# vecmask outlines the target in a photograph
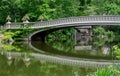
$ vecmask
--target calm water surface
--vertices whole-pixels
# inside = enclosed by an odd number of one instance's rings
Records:
[[[63,41],[55,40],[49,40],[45,43],[37,41],[38,42],[26,42],[28,43],[21,42],[17,42],[10,44],[0,44],[0,76],[88,76],[94,72],[99,67],[93,66],[88,66],[88,64],[89,62],[86,61],[94,62],[96,61],[103,62],[107,61],[108,62],[113,62],[115,61],[112,61],[116,59],[113,52],[112,51],[112,46],[117,44],[120,42],[119,39],[115,38],[92,38],[84,37],[77,40],[67,40]],[[82,63],[79,65],[78,66],[77,61],[84,61],[84,63]],[[69,61],[72,63],[68,63]],[[87,63],[86,64],[86,65],[83,64]],[[63,59],[65,58],[66,60]],[[55,59],[57,60],[52,60]],[[76,62],[73,61],[75,60]],[[66,62],[67,60],[68,62]],[[59,59],[60,58],[62,59]],[[59,61],[60,60],[62,61]],[[102,69],[102,66],[101,67]]]

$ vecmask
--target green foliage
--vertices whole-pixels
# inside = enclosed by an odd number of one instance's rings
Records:
[[[109,29],[114,32],[115,35],[120,35],[120,26],[111,26]]]
[[[68,54],[71,54],[69,53],[74,54],[78,54],[78,52],[74,50],[73,45],[74,47],[74,41],[71,39],[67,40],[60,40],[62,41],[58,40],[55,40],[51,41],[53,40],[49,41],[51,40],[47,41],[47,44],[56,49],[57,49],[58,53],[59,51],[64,52]]]
[[[113,36],[114,33],[113,32],[108,30],[107,32],[104,28],[100,27],[98,27],[94,29],[93,30],[94,35],[102,35]]]
[[[62,29],[51,33],[46,37],[50,40],[51,38],[51,40],[56,39],[61,40],[65,40],[70,39],[70,38],[73,34],[74,33],[74,29],[72,28],[68,28],[66,29]]]
[[[22,31],[19,30],[15,32],[13,38],[15,41],[23,40],[22,35],[23,37]]]
[[[97,70],[97,72],[95,72],[93,76],[120,76],[120,72],[119,69],[113,66],[109,66],[109,67],[105,69]]]
[[[104,38],[98,37],[94,38],[93,39],[93,45],[99,46],[103,46],[105,43],[109,43],[113,42],[114,38],[112,37],[107,38],[107,37]]]
[[[28,31],[30,30],[26,29],[22,29],[24,30],[20,30],[14,31],[14,30],[10,32],[4,31],[2,39],[3,41],[8,42],[12,39],[14,39],[14,41],[23,40],[24,35],[25,36],[28,36],[29,32]]]
[[[4,32],[4,34],[2,38],[3,41],[9,41],[14,35],[14,33],[12,32]]]
[[[14,52],[31,52],[32,51],[33,52],[32,48],[31,50],[30,48],[28,44],[29,43],[23,42],[17,42],[17,41],[13,43],[12,44],[7,42],[8,43],[1,43],[0,46],[1,44],[0,51],[9,52],[7,51]]]
[[[106,31],[105,30],[105,29],[101,27],[96,27],[98,28],[93,29],[93,33],[96,35],[104,35]]]
[[[86,13],[89,15],[119,15],[120,13],[120,6],[119,5],[120,1],[116,0],[112,1],[114,0],[91,0],[90,4],[88,6],[87,4],[87,11],[86,10],[85,9]],[[87,12],[88,11],[89,11],[91,12]],[[104,4],[103,5],[103,3],[104,3]]]
[[[109,66],[109,67],[105,69],[99,70],[93,74],[95,75],[93,76],[119,76],[120,75],[120,71],[118,67],[120,66],[118,65],[114,65],[113,63],[113,66]],[[114,52],[116,55],[115,55],[119,60],[120,58],[120,46],[116,45],[115,44],[112,48]]]
[[[120,7],[119,5],[120,1],[118,0],[110,1],[112,0],[99,0],[101,1],[95,0],[0,0],[0,12],[1,10],[0,17],[0,22],[4,22],[5,23],[6,18],[9,14],[11,17],[12,21],[21,21],[22,17],[27,14],[30,18],[31,21],[36,21],[41,14],[44,18],[44,20],[49,20],[59,18],[75,16],[88,15],[118,15],[120,14]],[[104,6],[103,4],[104,2]]]
[[[16,41],[20,41],[24,39],[23,38],[28,36],[31,30],[29,29],[20,29],[22,30],[13,31],[14,33],[13,39]]]
[[[4,50],[7,51],[11,51],[15,49],[15,47],[11,45],[8,45],[4,44],[3,47]]]
[[[115,44],[112,48],[116,57],[119,59],[120,59],[120,46],[116,45]]]
[[[31,21],[36,21],[41,14],[44,18],[44,20],[49,20],[59,18],[65,17],[76,16],[78,14],[79,10],[79,4],[80,4],[79,0],[8,0],[10,1],[6,0],[0,0],[0,12],[1,10],[0,17],[0,22],[4,22],[5,23],[6,18],[9,14],[11,17],[12,21],[21,21],[22,17],[27,14],[30,18]]]
[[[109,37],[114,35],[114,32],[110,31],[107,31],[106,33]]]
[[[99,69],[96,73],[95,71],[95,76],[111,76],[111,73],[109,69],[108,70],[104,69],[100,70]]]
[[[2,40],[6,42],[10,41],[12,39],[16,40],[17,38],[21,38],[22,34],[22,31],[12,31],[10,32],[4,31],[3,35]]]

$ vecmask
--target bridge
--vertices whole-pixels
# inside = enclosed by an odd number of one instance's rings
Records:
[[[85,26],[89,26],[104,25],[102,26],[111,25],[120,25],[120,16],[82,16],[81,17],[77,17],[63,18],[54,20],[39,22],[29,23],[27,23],[31,25],[28,27],[32,29],[38,28],[42,28],[49,27],[53,30],[53,29],[57,29],[69,27],[74,27]],[[44,40],[45,36],[50,32],[52,31],[46,32],[47,31],[51,29],[45,29],[43,30],[36,31],[31,34],[29,38],[29,40],[38,40],[40,35],[41,37],[42,35],[42,40]],[[13,24],[6,25],[5,28],[8,29],[18,29],[22,27],[21,25],[26,25],[23,23],[11,23]],[[46,35],[43,35],[44,34]]]
[[[48,33],[53,31],[50,30],[56,29],[57,30],[62,28],[71,27],[88,26],[104,25],[102,26],[111,25],[120,25],[120,16],[80,16],[82,17],[77,17],[65,18],[53,20],[40,22],[31,23],[27,23],[31,25],[28,27],[32,29],[39,28],[44,28],[46,29],[39,30],[32,33],[29,37],[30,40],[34,40],[35,37],[36,39],[37,41],[37,37],[43,36],[43,40]],[[32,53],[28,55],[32,56],[31,57],[36,59],[37,60],[41,60],[48,61],[56,63],[58,63],[66,65],[70,65],[83,67],[96,68],[105,68],[109,66],[109,65],[113,65],[113,63],[116,65],[120,65],[120,61],[112,60],[114,61],[104,60],[97,61],[97,60],[82,59],[70,58],[69,57],[55,56],[46,55],[42,54]],[[25,24],[21,23],[13,23],[9,25],[6,25],[5,28],[7,29],[19,29]],[[3,54],[6,56],[10,56],[10,58],[14,58],[18,57],[23,56],[23,54],[16,52],[8,52]],[[51,28],[46,28],[46,27],[50,27]]]

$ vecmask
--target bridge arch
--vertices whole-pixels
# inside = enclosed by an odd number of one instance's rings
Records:
[[[35,22],[32,26],[28,27],[32,29],[37,28],[42,28],[49,27],[53,29],[60,28],[70,27],[83,26],[89,26],[87,25],[91,26],[98,25],[104,25],[102,26],[107,25],[120,25],[120,15],[116,15],[112,16],[106,15],[108,16],[85,16],[77,17],[63,18],[54,20],[39,22]],[[44,37],[44,34],[49,30],[47,29],[48,30],[45,29],[45,30],[44,30],[37,31],[31,34],[29,38],[31,41],[32,39],[35,40],[32,38],[38,35],[42,35],[40,36]],[[24,23],[20,23],[18,24],[12,24],[8,27],[9,26],[4,27],[7,29],[18,29],[22,26],[19,26]],[[43,33],[43,34],[39,33],[42,32]],[[46,30],[46,31],[46,32],[45,31]],[[44,31],[44,33],[43,32]]]
[[[45,37],[49,34],[53,32],[61,29],[67,28],[69,27],[58,27],[54,28],[48,29],[39,30],[34,32],[29,36],[29,40],[34,41],[40,41],[44,42],[45,41]]]
[[[86,26],[90,26],[101,25],[105,26],[106,25],[120,25],[120,16],[80,16],[82,17],[77,17],[65,18],[48,21],[40,22],[35,23],[32,27],[31,25],[31,28],[39,28],[43,27],[41,28],[49,27],[52,29],[47,29],[36,31],[30,35],[29,40],[40,40],[44,41],[46,35],[53,30],[53,31],[56,30],[63,28],[70,27]],[[39,37],[40,35],[41,37],[41,38]]]

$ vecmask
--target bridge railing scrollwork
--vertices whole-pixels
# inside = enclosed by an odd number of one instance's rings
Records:
[[[28,28],[26,27],[30,28],[33,24],[34,26],[35,22],[32,22],[28,23],[17,23],[5,24],[4,27],[6,29],[15,29]]]
[[[55,26],[70,25],[78,24],[79,25],[118,25],[119,24],[120,26],[120,16],[82,16],[80,17],[76,17],[64,18],[53,20],[40,22],[36,22],[31,26],[29,27],[32,28],[39,28],[44,27]],[[10,25],[10,29],[15,29],[20,28],[20,25],[24,24],[22,23],[13,23]],[[6,28],[8,28],[7,26]]]
[[[36,24],[31,27],[36,28],[38,28],[44,26],[42,27],[49,26],[56,26],[61,25],[72,24],[75,25],[73,24],[86,25],[90,25],[99,24],[104,25],[102,24],[106,25],[110,24],[109,25],[113,24],[111,25],[116,24],[120,24],[119,20],[120,22],[120,16],[83,16],[81,17],[77,17],[65,18],[53,20],[49,21],[41,22],[42,23],[38,22]]]

